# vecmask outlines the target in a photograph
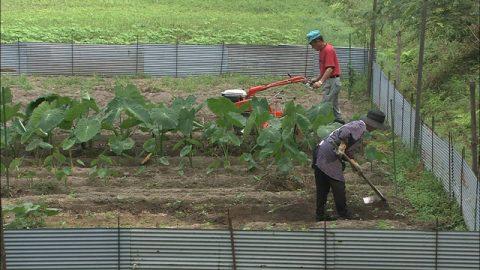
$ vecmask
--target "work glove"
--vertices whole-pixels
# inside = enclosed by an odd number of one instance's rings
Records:
[[[344,157],[346,148],[347,147],[345,143],[343,142],[342,141],[338,147],[337,147],[335,151],[338,158],[342,159]]]

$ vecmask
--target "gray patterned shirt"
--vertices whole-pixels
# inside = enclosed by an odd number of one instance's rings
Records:
[[[353,152],[361,146],[361,141],[363,136],[366,131],[366,124],[361,120],[353,121],[344,125],[333,132],[318,144],[316,151],[314,154],[314,165],[315,165],[328,176],[336,180],[345,181],[342,168],[342,162],[335,152],[335,145],[339,145],[342,140],[347,146],[345,153],[352,158],[353,156]]]

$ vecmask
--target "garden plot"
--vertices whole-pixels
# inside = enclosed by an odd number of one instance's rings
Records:
[[[11,205],[27,201],[61,209],[60,214],[46,217],[46,225],[52,227],[116,227],[118,216],[122,226],[143,227],[226,228],[226,212],[230,211],[235,228],[252,229],[305,229],[324,225],[314,222],[314,181],[308,158],[310,145],[318,141],[318,137],[333,127],[315,118],[311,113],[318,105],[320,95],[291,86],[284,100],[286,116],[282,119],[271,119],[265,113],[263,99],[259,98],[253,106],[257,110],[247,119],[238,118],[240,112],[218,97],[221,89],[236,88],[227,82],[197,91],[198,99],[189,98],[190,93],[163,90],[151,91],[148,80],[137,79],[113,89],[110,79],[105,79],[87,95],[68,90],[68,85],[55,91],[63,94],[61,101],[42,102],[32,110],[31,118],[39,108],[52,114],[52,121],[41,124],[46,134],[21,134],[14,143],[18,148],[14,156],[22,159],[20,166],[11,168],[10,191],[6,204]],[[407,201],[396,196],[388,174],[377,160],[373,172],[366,163],[366,174],[390,200],[388,206],[363,204],[362,197],[374,194],[361,179],[347,169],[347,191],[348,203],[355,215],[354,220],[342,220],[327,222],[329,227],[358,228],[431,228],[432,222],[419,222],[413,219],[414,212]],[[11,107],[20,102],[23,109],[43,92],[34,86],[28,93],[13,86]],[[74,106],[85,106],[69,127],[65,117]],[[168,123],[175,103],[180,107],[175,123]],[[154,108],[165,121],[157,125],[152,124]],[[346,100],[342,100],[348,118],[352,116],[351,106]],[[53,116],[52,110],[65,110],[61,121]],[[251,128],[251,135],[241,135],[236,130]],[[320,108],[317,114],[328,118],[328,110]],[[28,131],[29,120],[17,115]],[[271,126],[265,130],[259,126],[266,121],[271,121]],[[288,129],[292,132],[287,136],[276,136]],[[300,136],[294,129],[300,120]],[[113,117],[109,108],[120,112]],[[274,96],[272,92],[263,94],[267,98]],[[329,211],[333,212],[333,204],[329,200]],[[192,124],[187,127],[178,127],[188,122]],[[186,117],[188,112],[193,113],[193,118]],[[93,97],[97,108],[92,104]],[[225,111],[218,108],[231,108]],[[150,160],[144,160],[150,154]]]

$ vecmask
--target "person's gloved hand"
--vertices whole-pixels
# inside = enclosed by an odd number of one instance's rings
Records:
[[[337,157],[342,158],[345,154],[346,146],[347,145],[343,142],[342,141],[336,150],[336,153]]]

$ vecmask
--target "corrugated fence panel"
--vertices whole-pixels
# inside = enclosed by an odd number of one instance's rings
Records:
[[[335,269],[397,269],[401,270],[414,269],[434,269],[435,237],[433,233],[423,232],[397,231],[374,231],[367,230],[363,231],[353,230],[335,230],[335,252],[336,258],[335,265]]]
[[[480,232],[439,232],[438,239],[438,269],[480,269]]]
[[[237,269],[241,270],[254,269],[427,269],[479,269],[480,245],[480,232],[433,232],[330,229],[315,229],[303,232],[269,231],[234,231]],[[40,229],[6,231],[5,237],[8,269],[14,270],[25,269],[154,269],[232,269],[233,263],[229,231],[223,230],[132,229]]]
[[[266,75],[279,75],[283,76],[289,73],[293,75],[304,74],[305,72],[306,54],[306,47],[294,46],[263,46],[241,45],[226,45],[228,49],[228,72],[255,76]]]
[[[476,230],[480,229],[480,200],[478,197],[480,192],[479,182],[468,164],[465,160],[462,167],[462,158],[459,152],[454,149],[449,150],[449,143],[441,138],[430,130],[429,126],[422,122],[420,133],[421,157],[428,170],[432,170],[434,175],[440,180],[448,196],[451,196],[458,204],[461,209],[466,225],[469,230]],[[389,101],[395,94],[395,132],[402,140],[404,144],[411,148],[413,148],[415,119],[415,110],[412,106],[393,86],[377,64],[375,64],[373,74],[373,93],[372,100],[390,119],[391,115]]]
[[[17,43],[17,44],[1,44],[2,55],[1,64],[2,68],[14,68],[16,74],[65,75],[90,75],[94,74],[111,76],[116,75],[123,75],[146,74],[154,76],[171,76],[216,75],[230,72],[256,76],[272,75],[276,76],[295,75],[304,75],[309,77],[318,75],[318,53],[308,46],[283,45],[273,46],[237,45],[196,45],[174,44],[152,44],[110,45],[51,43]],[[353,48],[337,47],[336,50],[344,79],[349,76],[349,62],[354,72],[359,73],[364,72],[368,57],[366,57],[368,50],[361,48]]]
[[[28,230],[6,231],[5,237],[8,269],[28,270],[39,269],[118,269],[118,251],[119,243],[117,230],[115,229],[48,229],[44,230]],[[120,257],[122,262],[131,257],[125,249],[121,249]]]
[[[131,267],[135,269],[231,269],[232,263],[229,232],[225,231],[207,230],[203,231],[197,230],[175,230],[167,229],[163,230],[151,229],[131,229],[130,235]]]
[[[85,45],[81,44],[79,45],[75,44],[73,52],[73,75],[90,75],[94,74],[113,75],[122,75],[135,74],[138,72],[142,71],[137,69],[143,65],[137,61],[137,49],[136,45]],[[138,60],[142,60],[141,53],[138,49]]]
[[[246,270],[251,269],[323,269],[326,263],[328,268],[334,267],[334,257],[335,259],[334,239],[333,235],[327,230],[327,255],[325,252],[324,231],[312,232],[290,232],[268,231],[235,231],[235,238],[237,261],[238,269]]]

